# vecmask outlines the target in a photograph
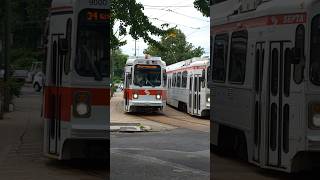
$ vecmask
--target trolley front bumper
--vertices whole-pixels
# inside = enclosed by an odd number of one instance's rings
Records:
[[[315,135],[311,136],[313,135],[308,135],[306,139],[307,139],[308,146],[307,146],[309,151],[319,151],[320,153],[320,136],[316,135],[318,136]]]
[[[84,139],[82,138],[95,139],[109,139],[109,130],[107,126],[97,125],[73,125],[71,131],[71,138],[79,138]]]
[[[165,103],[164,103],[161,101],[131,101],[130,104],[130,106],[139,107],[164,107]]]

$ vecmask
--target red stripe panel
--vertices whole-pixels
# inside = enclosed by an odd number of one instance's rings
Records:
[[[242,30],[244,29],[257,27],[270,26],[276,25],[297,24],[302,24],[306,23],[307,19],[307,14],[305,13],[295,13],[291,14],[284,14],[272,15],[260,17],[234,22],[224,24],[220,25],[215,25],[211,27],[211,32],[214,33],[219,33],[238,30]]]
[[[171,70],[166,72],[167,74],[176,72],[180,72],[184,71],[193,70],[206,69],[207,66],[195,66],[191,67],[181,68],[175,70]]]
[[[61,121],[70,121],[71,119],[71,106],[72,108],[74,94],[77,92],[89,92],[91,99],[91,105],[94,106],[106,106],[106,109],[110,104],[110,89],[106,89],[86,88],[77,88],[57,87],[45,87],[44,92],[44,117],[48,119],[52,119],[54,117],[58,117],[60,116]],[[59,99],[61,99],[60,106],[54,104],[58,102],[58,97],[62,97]],[[54,106],[58,106],[56,110],[55,110]]]
[[[136,90],[132,89],[125,89],[124,92],[124,98],[128,97],[128,99],[132,100],[133,98],[133,94],[136,93],[139,95],[152,95],[156,96],[157,94],[161,94],[162,98],[162,99],[166,99],[167,95],[165,94],[167,94],[166,90],[150,90],[140,89]]]

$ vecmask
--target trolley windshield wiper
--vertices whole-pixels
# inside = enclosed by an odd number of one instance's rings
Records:
[[[95,80],[100,81],[102,80],[102,76],[99,72],[94,62],[93,57],[91,57],[88,49],[86,46],[83,46],[84,51],[88,58],[91,66],[93,70],[95,76]]]

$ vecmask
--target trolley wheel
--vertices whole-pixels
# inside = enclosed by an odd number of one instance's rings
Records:
[[[234,154],[232,152],[233,137],[232,133],[229,128],[228,128],[224,126],[220,126],[218,137],[218,145],[213,147],[216,152],[222,155],[232,156],[230,155]]]
[[[245,137],[244,133],[240,132],[236,133],[235,132],[234,141],[234,150],[236,154],[236,156],[242,160],[247,161],[248,159],[247,146]]]

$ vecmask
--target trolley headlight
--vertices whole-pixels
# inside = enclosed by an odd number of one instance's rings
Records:
[[[89,108],[87,104],[83,103],[79,103],[78,105],[77,103],[76,109],[77,113],[81,116],[83,116],[87,114],[88,114],[89,110]]]
[[[314,115],[313,116],[312,121],[314,126],[319,127],[320,127],[320,114],[316,114]]]
[[[138,99],[138,97],[139,97],[137,93],[134,93],[133,96],[134,99]]]
[[[207,103],[210,103],[210,94],[206,94],[206,99]]]
[[[157,100],[161,100],[161,95],[159,94],[157,94],[156,97]]]
[[[309,128],[314,129],[319,129],[320,127],[320,104],[311,104],[310,108],[309,121]]]
[[[73,109],[73,113],[74,117],[81,118],[89,118],[91,115],[91,100],[89,92],[76,92],[74,95]]]

